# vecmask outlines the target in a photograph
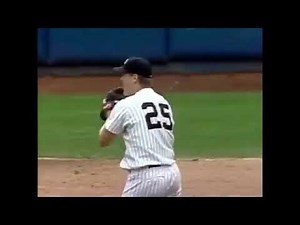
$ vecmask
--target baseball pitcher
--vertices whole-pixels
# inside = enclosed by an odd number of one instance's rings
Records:
[[[174,143],[174,136],[173,132],[175,123],[173,117],[172,109],[169,103],[164,97],[157,93],[152,88],[152,69],[150,63],[145,59],[137,57],[132,57],[127,59],[121,67],[113,68],[121,74],[121,78],[122,87],[111,90],[103,101],[103,107],[100,113],[101,119],[105,121],[99,132],[99,142],[101,147],[105,147],[111,144],[117,136],[122,136],[126,147],[124,156],[120,163],[120,167],[128,171],[127,181],[123,190],[122,197],[165,197],[180,196],[182,189],[181,173],[176,163],[174,151],[173,147]]]

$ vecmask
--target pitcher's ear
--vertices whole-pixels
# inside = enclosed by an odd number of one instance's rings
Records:
[[[138,75],[137,74],[133,74],[134,81],[137,82],[138,80]]]

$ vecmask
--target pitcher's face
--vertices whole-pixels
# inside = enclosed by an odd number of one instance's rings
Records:
[[[124,90],[124,95],[130,95],[134,93],[135,87],[137,83],[137,76],[136,74],[132,74],[126,73],[127,74],[123,74],[120,79],[122,84],[122,86]]]

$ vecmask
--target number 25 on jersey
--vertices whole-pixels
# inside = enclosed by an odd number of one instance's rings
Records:
[[[172,131],[171,130],[173,129],[173,125],[171,120],[170,113],[166,112],[165,109],[169,109],[169,106],[166,104],[161,103],[159,104],[160,112],[162,116],[169,119],[169,124],[163,122],[157,121],[157,123],[151,123],[151,118],[157,117],[158,116],[158,112],[154,103],[150,102],[146,102],[141,105],[142,109],[146,109],[149,107],[153,109],[153,112],[150,112],[145,115],[145,118],[147,123],[148,129],[158,129],[163,127],[164,129]]]

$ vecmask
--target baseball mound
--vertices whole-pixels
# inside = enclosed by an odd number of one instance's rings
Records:
[[[108,197],[119,197],[125,184],[127,172],[119,168],[119,161],[115,160],[39,160],[38,165],[38,197],[45,197],[54,196],[59,197],[70,196],[79,197],[87,196]],[[220,196],[262,196],[262,159],[217,159],[215,160],[206,160],[188,161],[180,160],[178,164],[182,172],[183,180],[183,197]]]

